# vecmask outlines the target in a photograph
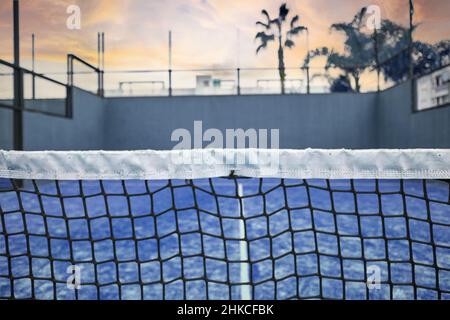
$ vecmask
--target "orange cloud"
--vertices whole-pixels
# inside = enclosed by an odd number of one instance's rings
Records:
[[[37,57],[43,61],[59,61],[61,68],[65,68],[64,64],[66,53],[75,53],[95,63],[97,52],[97,31],[106,32],[106,64],[108,68],[166,68],[168,61],[167,35],[169,30],[173,30],[173,54],[174,68],[221,66],[235,67],[239,61],[241,67],[266,66],[277,66],[276,53],[273,46],[256,57],[255,50],[257,45],[253,39],[258,29],[254,22],[261,17],[260,12],[263,7],[276,16],[280,2],[271,0],[165,0],[21,0],[21,14],[22,54],[25,60],[29,59],[31,33],[35,33],[37,38]],[[326,46],[342,49],[342,35],[330,33],[329,26],[334,22],[349,21],[360,8],[372,4],[380,5],[384,17],[406,25],[408,21],[408,1],[402,0],[287,0],[293,14],[300,14],[300,23],[310,29],[310,48]],[[416,21],[423,22],[416,35],[418,39],[434,41],[450,37],[448,14],[450,10],[450,2],[446,0],[416,0]],[[306,53],[306,35],[300,35],[296,39],[296,47],[286,52],[286,65],[294,67],[300,66]],[[0,1],[0,35],[6,39],[12,32],[11,0]],[[80,5],[82,16],[82,29],[74,31],[66,29],[67,7],[70,3]],[[9,59],[12,55],[12,41],[7,41],[0,49],[0,57]]]

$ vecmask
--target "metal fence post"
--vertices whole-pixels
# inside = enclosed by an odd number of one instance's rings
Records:
[[[99,96],[101,96],[101,79],[102,75],[100,74],[102,74],[100,69],[97,70],[98,77],[97,75],[98,81],[97,87],[98,85],[97,94]]]
[[[98,95],[102,97],[104,96],[104,89],[103,91],[104,85],[104,71],[100,69],[97,70],[98,74]]]
[[[73,101],[72,94],[72,90],[73,88],[71,86],[67,85],[66,88],[66,99],[65,108],[66,108],[65,112],[65,116],[68,118],[73,118],[73,106],[72,99]]]
[[[14,106],[17,110],[14,110],[14,150],[23,150],[23,119],[24,99],[23,82],[24,74],[20,67],[15,66],[14,71]]]
[[[169,74],[169,91],[168,93],[171,98],[172,94],[172,69],[170,69],[168,70]]]
[[[240,79],[240,68],[237,68],[237,95],[241,95]]]
[[[24,106],[23,87],[23,73],[20,67],[20,34],[19,1],[15,0],[13,2],[13,21],[14,29],[13,27],[14,47],[14,106],[16,109],[13,113],[13,144],[15,150],[23,150],[23,111]]]
[[[310,73],[309,64],[306,68],[307,84],[307,94],[310,94]]]
[[[72,86],[73,85],[73,81],[72,72],[73,61],[70,54],[67,57],[67,84],[68,86]]]

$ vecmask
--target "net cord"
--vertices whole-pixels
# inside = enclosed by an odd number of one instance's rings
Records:
[[[295,150],[241,149],[195,149],[189,150],[156,151],[152,150],[136,151],[40,151],[36,152],[0,151],[0,178],[21,179],[68,180],[111,180],[134,179],[197,179],[229,176],[232,171],[234,175],[259,178],[329,179],[450,179],[450,149],[416,149],[394,150],[385,149],[363,150],[327,150],[317,149]]]

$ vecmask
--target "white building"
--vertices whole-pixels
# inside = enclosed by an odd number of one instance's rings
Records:
[[[434,72],[417,80],[417,110],[423,110],[442,105],[450,103],[450,66]]]

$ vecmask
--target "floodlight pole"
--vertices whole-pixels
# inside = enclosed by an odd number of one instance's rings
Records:
[[[101,34],[99,31],[97,34],[97,68],[100,69],[101,69],[101,51]]]
[[[375,57],[377,73],[377,92],[380,92],[380,65],[379,56],[378,37],[378,32],[376,24],[374,27],[374,41]]]
[[[413,51],[413,31],[414,27],[413,23],[414,15],[414,0],[409,0],[409,16],[410,20],[409,33],[409,57],[410,61],[409,66],[409,79],[412,80],[414,76],[414,72]]]
[[[32,79],[32,98],[34,101],[35,97],[35,73],[34,75],[35,69],[35,35],[33,32],[32,37],[32,72],[33,70]]]
[[[169,69],[172,69],[172,32],[173,31],[169,30],[168,42],[168,46],[169,52],[168,51],[169,57],[169,62],[168,60],[169,64],[168,62],[169,65]]]
[[[98,95],[103,96],[104,94],[104,81],[105,55],[105,36],[104,32],[98,32],[97,37],[97,58],[98,80]]]
[[[416,91],[414,77],[414,70],[413,49],[414,51],[413,37],[414,23],[413,25],[414,13],[414,0],[409,0],[409,16],[410,20],[409,33],[409,69],[410,91],[410,95],[411,99],[412,107],[414,110],[416,103]]]
[[[308,63],[306,67],[307,85],[307,94],[310,94],[310,57],[310,52],[309,35],[309,30],[310,29],[306,28],[307,38],[307,59]]]
[[[101,37],[102,43],[101,48],[102,46],[102,71],[106,70],[105,69],[105,34],[106,33],[102,32]]]
[[[13,144],[14,150],[23,150],[23,116],[22,112],[23,104],[23,90],[22,83],[21,79],[22,73],[20,69],[20,33],[19,26],[20,28],[19,17],[19,0],[13,0],[13,28],[14,50],[14,103],[15,109],[13,112]]]
[[[241,29],[237,28],[237,35],[236,33],[237,41],[237,51],[236,62],[237,68],[240,68],[240,52],[241,48],[240,41],[240,30]]]
[[[168,60],[169,67],[168,74],[169,78],[169,82],[168,95],[171,96],[172,96],[172,32],[173,31],[169,30],[168,41],[168,48],[169,62]]]
[[[103,98],[104,94],[104,82],[105,64],[105,34],[103,31],[101,34],[101,54],[102,58],[101,63],[101,68],[100,72],[101,76],[101,95]]]

